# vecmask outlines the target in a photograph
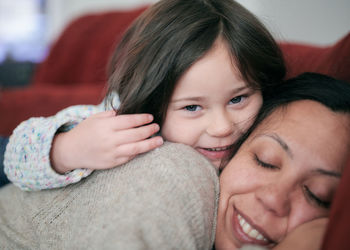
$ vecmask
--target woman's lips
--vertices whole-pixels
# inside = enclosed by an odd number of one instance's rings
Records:
[[[263,245],[261,246],[273,245],[275,244],[267,235],[264,231],[257,226],[255,225],[246,217],[234,208],[234,211],[232,221],[234,237],[243,245],[246,244]]]
[[[229,156],[233,149],[233,144],[228,146],[222,147],[204,148],[196,148],[198,152],[205,156],[206,157],[211,160],[215,160],[222,159]]]

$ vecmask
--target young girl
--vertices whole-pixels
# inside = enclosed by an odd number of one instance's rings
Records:
[[[189,145],[208,158],[215,166],[219,167],[221,160],[234,150],[234,143],[250,126],[261,105],[264,93],[279,83],[285,74],[284,62],[280,51],[275,41],[264,27],[251,13],[232,0],[163,0],[152,6],[131,25],[115,52],[111,61],[108,95],[106,101],[107,109],[113,108],[117,111],[98,112],[103,111],[103,106],[75,106],[62,111],[52,118],[33,118],[21,124],[12,135],[5,154],[5,171],[12,182],[26,190],[60,187],[73,183],[90,174],[93,169],[106,169],[125,163],[136,155],[150,150],[162,144],[162,139]],[[162,138],[153,135],[158,132],[160,126]],[[82,122],[68,132],[71,126]],[[120,107],[118,102],[117,93],[120,99]]]

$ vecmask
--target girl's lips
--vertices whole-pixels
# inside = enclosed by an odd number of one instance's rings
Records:
[[[206,157],[211,160],[214,160],[223,159],[224,157],[228,157],[233,150],[233,144],[228,146],[223,147],[207,148],[196,148],[198,152],[205,156]]]
[[[250,219],[241,213],[235,208],[234,207],[234,211],[232,221],[232,225],[234,237],[243,245],[244,244],[250,244],[266,246],[271,245],[275,245],[275,242],[271,240],[267,233],[258,226],[253,223]]]

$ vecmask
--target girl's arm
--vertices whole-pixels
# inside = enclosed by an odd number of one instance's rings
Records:
[[[104,103],[97,106],[73,106],[62,111],[54,116],[46,118],[33,118],[20,124],[15,130],[11,137],[5,153],[5,171],[12,182],[24,190],[36,190],[62,187],[80,180],[90,174],[92,170],[112,168],[127,162],[137,155],[151,150],[161,145],[163,141],[160,136],[152,136],[159,131],[159,125],[151,123],[153,118],[148,114],[116,115],[115,110],[104,111]]]
[[[59,174],[51,168],[50,156],[51,146],[57,132],[61,130],[67,130],[74,126],[90,115],[100,112],[104,110],[103,104],[95,106],[91,105],[82,105],[70,107],[61,111],[54,116],[48,117],[32,118],[21,123],[14,131],[10,138],[5,152],[4,161],[4,170],[10,180],[17,186],[24,190],[36,190],[61,187],[77,182],[91,173],[90,169],[77,169],[65,174]]]

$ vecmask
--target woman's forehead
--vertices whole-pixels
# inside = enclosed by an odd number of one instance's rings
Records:
[[[295,101],[287,105],[277,108],[258,125],[255,132],[260,130],[281,129],[287,128],[292,125],[296,127],[289,132],[299,132],[303,131],[307,132],[310,136],[321,133],[324,134],[333,129],[340,129],[339,132],[346,133],[350,133],[350,114],[346,113],[332,111],[329,108],[318,102],[310,100],[301,100],[299,101]],[[350,140],[350,138],[346,138],[346,141]],[[337,136],[336,132],[333,137]]]

